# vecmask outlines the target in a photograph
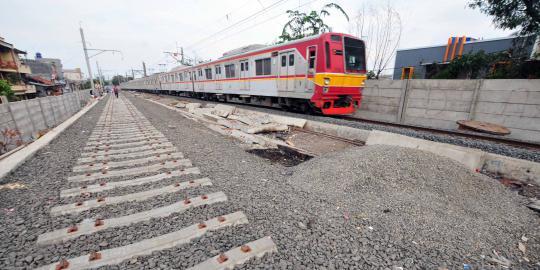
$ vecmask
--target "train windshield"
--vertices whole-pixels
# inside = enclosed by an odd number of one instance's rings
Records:
[[[347,72],[353,72],[357,73],[361,72],[365,72],[366,68],[365,57],[365,49],[363,41],[347,37],[344,37],[345,55],[345,67]]]

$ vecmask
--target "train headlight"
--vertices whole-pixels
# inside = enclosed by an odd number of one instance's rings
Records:
[[[331,80],[329,79],[331,78],[324,78],[324,85],[329,85]]]

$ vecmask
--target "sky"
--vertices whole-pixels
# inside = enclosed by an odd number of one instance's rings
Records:
[[[268,44],[276,41],[287,19],[286,11],[293,8],[302,11],[318,10],[330,1],[343,7],[352,19],[362,7],[377,6],[388,3],[401,15],[402,33],[398,48],[406,48],[445,44],[449,36],[467,36],[477,38],[496,38],[510,35],[512,31],[495,29],[490,17],[467,7],[468,0],[317,0],[157,0],[150,1],[146,0],[2,0],[2,15],[0,19],[0,36],[20,49],[28,52],[27,57],[33,59],[36,52],[40,52],[44,57],[61,59],[65,68],[80,68],[87,74],[79,28],[83,27],[88,48],[117,50],[122,53],[105,52],[90,59],[94,75],[97,61],[106,77],[142,69],[142,61],[146,63],[149,73],[167,70],[177,65],[174,59],[162,52],[176,51],[183,46],[186,56],[207,60],[217,58],[227,51],[250,44]],[[352,24],[337,12],[331,10],[331,16],[326,18],[333,31],[349,33]],[[394,66],[390,60],[389,70]]]

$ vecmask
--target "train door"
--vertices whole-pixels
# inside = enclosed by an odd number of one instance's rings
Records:
[[[214,67],[215,71],[215,89],[218,90],[222,90],[222,83],[221,81],[222,77],[221,70],[221,66],[218,65]]]
[[[198,90],[202,92],[204,89],[204,83],[205,77],[202,69],[200,69],[196,72],[198,72],[197,80]]]
[[[183,79],[183,84],[182,82],[183,88],[184,91],[188,91],[189,90],[190,80],[188,73],[189,72],[184,72]]]
[[[249,67],[248,62],[247,60],[244,60],[240,61],[240,86],[242,90],[249,90]]]
[[[306,70],[307,70],[305,80],[305,89],[310,92],[314,91],[314,87],[315,85],[313,80],[316,72],[317,54],[317,50],[316,46],[311,46],[307,48],[307,54],[308,58]]]
[[[284,53],[280,53],[279,56],[279,66],[278,71],[279,69],[278,84],[278,91],[287,91],[287,77],[289,73],[288,72],[288,62],[287,57],[289,53],[290,52],[286,52]]]
[[[288,79],[286,80],[287,84],[287,90],[290,91],[294,91],[296,88],[296,81],[295,74],[296,76],[295,66],[296,62],[295,55],[294,51],[288,54],[287,69],[288,75]]]

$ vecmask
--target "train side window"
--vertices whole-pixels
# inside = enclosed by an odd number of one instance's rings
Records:
[[[209,68],[207,68],[206,70],[205,68],[206,78],[211,80],[212,78],[212,70]]]
[[[261,59],[255,60],[255,74],[258,75],[270,75],[271,73],[271,58],[264,58],[266,59]]]
[[[309,68],[311,69],[315,68],[316,52],[317,51],[313,50],[309,52]]]
[[[230,65],[225,65],[225,77],[227,78],[231,78],[235,77],[235,64],[228,64]]]
[[[294,54],[290,54],[289,57],[289,66],[293,66],[294,64]]]
[[[286,62],[287,60],[286,55],[282,55],[281,60],[281,66],[284,67],[286,66]]]
[[[241,62],[241,66],[240,70],[243,71],[244,71],[244,64],[245,63]]]
[[[245,66],[245,71],[248,71],[249,70],[248,66],[249,68],[249,64],[247,63],[250,63],[246,61],[244,64]]]
[[[325,42],[325,53],[326,63],[326,67],[329,68],[331,67],[330,56],[331,56],[330,53],[330,44],[327,42]]]

